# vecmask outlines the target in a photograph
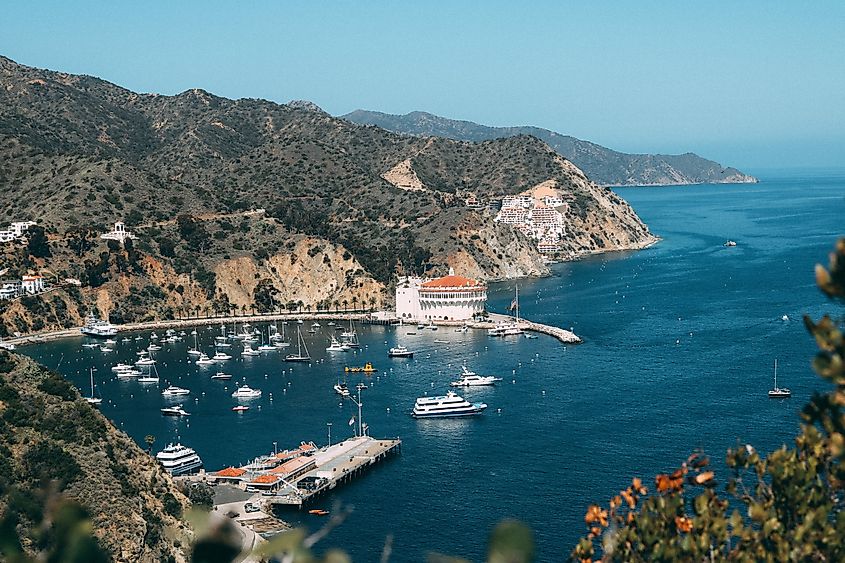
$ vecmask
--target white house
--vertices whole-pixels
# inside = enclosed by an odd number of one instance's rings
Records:
[[[10,242],[18,239],[22,237],[26,231],[28,231],[29,227],[36,225],[36,222],[32,221],[24,221],[20,222],[12,222],[9,229],[0,231],[0,242]]]
[[[398,318],[408,321],[449,320],[466,320],[485,311],[487,286],[482,283],[472,279],[457,275],[450,268],[449,275],[440,278],[424,280],[417,277],[402,278],[396,285],[396,312]]]
[[[43,276],[37,275],[32,276],[23,276],[21,282],[22,291],[31,294],[37,294],[43,292],[45,289],[45,281]]]
[[[136,235],[126,229],[124,222],[119,221],[114,224],[113,230],[108,233],[101,234],[99,238],[107,240],[115,240],[124,243],[126,239],[137,239]]]

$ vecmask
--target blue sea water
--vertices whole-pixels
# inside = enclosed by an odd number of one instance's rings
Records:
[[[309,440],[325,444],[330,421],[334,440],[350,435],[354,405],[332,393],[344,366],[372,361],[381,372],[373,377],[351,376],[350,385],[367,379],[363,410],[373,436],[403,438],[402,452],[318,503],[329,510],[336,500],[355,507],[351,517],[318,546],[345,548],[356,561],[377,561],[388,534],[393,536],[393,561],[420,561],[432,550],[481,561],[489,531],[502,518],[517,518],[532,526],[541,562],[563,560],[583,532],[583,516],[589,503],[606,501],[638,475],[650,481],[655,473],[675,469],[693,449],[701,449],[712,456],[722,482],[726,448],[749,443],[766,452],[790,442],[798,428],[800,409],[813,392],[826,387],[808,368],[815,347],[800,321],[805,312],[815,318],[834,308],[814,287],[813,266],[826,260],[837,236],[845,235],[845,172],[773,174],[758,185],[627,188],[618,190],[663,241],[648,250],[603,255],[554,267],[551,277],[519,281],[522,314],[534,320],[572,328],[586,341],[580,346],[564,346],[550,338],[500,340],[475,332],[460,334],[444,329],[407,335],[416,328],[360,327],[363,350],[354,355],[325,353],[327,327],[306,339],[317,364],[285,365],[275,353],[257,358],[236,358],[224,368],[236,378],[229,382],[209,380],[212,369],[201,369],[186,360],[187,341],[157,352],[162,383],[159,388],[115,380],[107,367],[117,362],[133,360],[141,342],[120,343],[111,355],[80,348],[82,338],[49,343],[23,350],[51,367],[57,367],[87,394],[89,366],[95,366],[98,389],[106,399],[101,411],[143,446],[144,435],[155,434],[157,448],[177,438],[198,450],[210,470],[244,462],[256,455]],[[498,374],[506,380],[496,388],[466,391],[465,397],[491,405],[483,416],[470,420],[414,420],[407,414],[417,396],[443,391],[463,361],[476,372]],[[169,403],[159,393],[168,382],[187,387],[193,392],[184,405],[193,416],[182,420],[161,417],[158,409]],[[245,414],[232,413],[234,383],[244,380],[265,393]],[[515,283],[502,283],[490,288],[490,309],[502,312],[512,298]],[[774,358],[779,359],[779,382],[794,391],[791,400],[768,400]],[[387,360],[386,349],[399,342],[418,352],[413,360]],[[295,511],[281,516],[313,529],[324,521]],[[199,330],[202,345],[209,350],[219,326]],[[723,247],[726,239],[737,240],[736,248]]]

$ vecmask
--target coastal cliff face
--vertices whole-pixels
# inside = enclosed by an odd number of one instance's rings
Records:
[[[480,141],[522,135],[532,135],[542,140],[585,172],[591,180],[605,186],[646,185],[674,185],[708,183],[756,183],[757,179],[738,170],[701,157],[693,153],[674,155],[648,154],[627,154],[612,150],[597,144],[537,127],[490,127],[467,121],[449,119],[424,112],[413,112],[403,115],[395,115],[357,109],[341,118],[364,125],[373,125],[399,133],[422,136],[435,136],[468,141]]]
[[[550,181],[574,203],[565,248],[571,254],[640,247],[654,239],[623,200],[587,180],[582,172],[537,138],[523,135],[475,143],[438,138],[415,138],[334,118],[310,103],[277,104],[255,99],[228,100],[197,89],[174,96],[135,93],[98,79],[30,68],[0,56],[0,224],[34,218],[46,231],[47,243],[37,251],[22,242],[3,246],[0,268],[9,267],[7,278],[38,271],[55,280],[78,278],[83,285],[12,304],[0,302],[0,335],[73,325],[92,308],[118,323],[187,315],[250,310],[368,308],[390,301],[391,287],[398,274],[440,275],[451,266],[467,275],[488,280],[545,274],[547,269],[533,242],[511,227],[494,223],[495,211],[465,206],[468,194],[490,202]],[[126,245],[98,238],[120,219],[138,237]]]
[[[33,553],[44,539],[34,506],[56,502],[57,495],[78,502],[90,516],[99,545],[116,561],[185,561],[181,546],[190,544],[191,532],[177,517],[189,503],[152,457],[139,449],[128,436],[114,428],[110,422],[81,398],[75,388],[60,377],[25,357],[0,351],[0,504],[0,521],[17,523],[16,529],[24,550]],[[54,498],[43,498],[51,490]]]

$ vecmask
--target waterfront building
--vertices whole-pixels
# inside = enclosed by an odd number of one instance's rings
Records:
[[[21,282],[21,288],[23,292],[34,295],[45,291],[45,281],[43,276],[37,275],[31,276],[23,276]]]
[[[411,321],[450,320],[467,320],[485,311],[487,295],[487,287],[481,282],[455,274],[454,270],[450,268],[448,276],[424,280],[418,277],[408,277],[400,279],[396,288],[396,310],[398,318]]]
[[[100,235],[100,239],[111,240],[115,240],[124,243],[126,239],[136,239],[137,237],[130,231],[126,230],[124,222],[119,221],[114,224],[112,231]]]
[[[216,482],[226,482],[234,484],[238,484],[246,479],[246,470],[233,467],[229,467],[213,473],[209,476]]]

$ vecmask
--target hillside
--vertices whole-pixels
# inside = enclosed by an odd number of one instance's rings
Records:
[[[34,270],[56,279],[79,278],[82,287],[0,306],[0,333],[75,324],[93,307],[116,322],[145,320],[204,311],[293,308],[377,307],[390,296],[388,289],[399,272],[444,272],[451,265],[487,280],[544,274],[548,270],[534,242],[510,226],[495,223],[489,209],[469,209],[463,202],[468,193],[485,200],[521,192],[551,180],[572,199],[571,214],[579,217],[564,248],[572,254],[643,247],[655,239],[624,200],[585,180],[582,174],[537,138],[524,135],[475,143],[446,139],[409,137],[331,117],[306,101],[282,105],[255,99],[228,100],[195,88],[175,96],[138,94],[96,78],[36,69],[0,57],[0,224],[34,218],[46,232],[49,244],[39,249],[16,243],[0,246],[0,269],[9,268],[6,278]],[[119,219],[139,237],[126,247],[97,238]],[[404,185],[413,176],[416,188]]]
[[[99,546],[115,561],[185,561],[180,545],[189,545],[190,535],[178,518],[188,503],[166,473],[126,435],[115,429],[107,419],[81,399],[77,390],[60,376],[26,358],[0,351],[0,527],[5,532],[15,530],[18,545],[28,552],[51,548],[51,535],[40,528],[42,511],[57,501],[57,495],[78,502],[90,517]],[[10,538],[4,532],[0,555],[9,554]],[[52,489],[53,497],[43,497]]]
[[[454,120],[418,111],[402,115],[396,115],[364,110],[357,110],[341,117],[354,123],[377,126],[390,131],[418,136],[435,136],[476,142],[522,135],[531,135],[543,141],[586,173],[591,180],[605,186],[628,185],[668,185],[710,183],[754,183],[757,179],[731,167],[724,167],[718,163],[691,153],[676,155],[646,154],[625,154],[590,142],[537,127],[490,127],[468,121]]]

